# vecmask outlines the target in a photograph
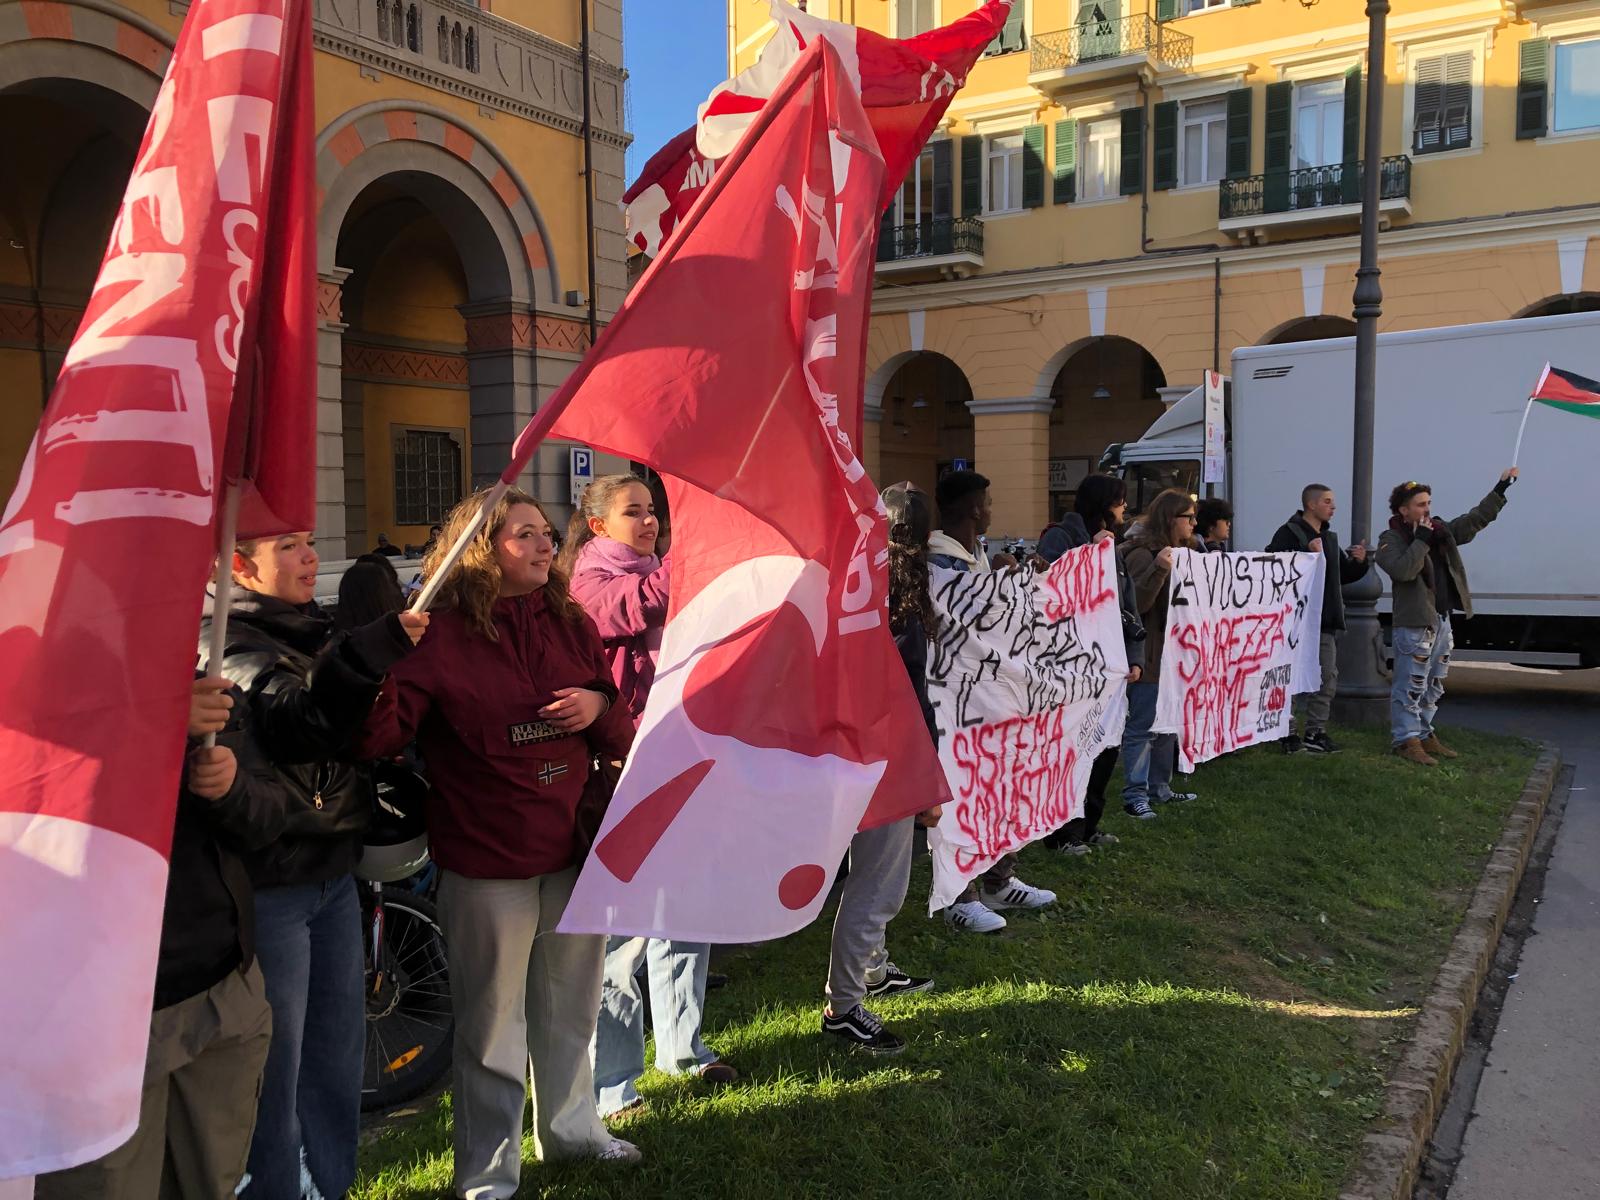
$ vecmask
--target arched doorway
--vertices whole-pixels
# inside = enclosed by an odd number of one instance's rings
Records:
[[[1319,315],[1302,318],[1282,326],[1263,341],[1262,345],[1276,345],[1297,342],[1330,339],[1355,336],[1357,324],[1351,319],[1337,316]]]
[[[45,45],[31,61],[33,68],[60,73],[16,78],[31,60],[16,57],[27,45],[18,42],[0,49],[0,230],[0,498],[9,495],[93,286],[159,81],[108,54],[79,46]]]
[[[1050,421],[1049,514],[1052,521],[1071,508],[1077,486],[1084,476],[1094,471],[1108,444],[1137,440],[1164,410],[1159,391],[1167,385],[1166,376],[1153,356],[1136,342],[1118,336],[1092,338],[1068,350],[1049,391],[1053,402]]]
[[[879,485],[909,480],[932,493],[940,476],[961,463],[972,466],[975,456],[974,418],[968,405],[973,393],[962,369],[946,356],[927,351],[910,354],[890,375],[883,391],[879,460]]]
[[[1560,295],[1548,298],[1517,314],[1517,318],[1552,316],[1594,312],[1600,311],[1600,293],[1590,292],[1580,292]]]

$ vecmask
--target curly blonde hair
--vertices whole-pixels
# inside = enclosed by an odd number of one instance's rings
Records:
[[[491,611],[501,592],[502,575],[494,544],[505,525],[511,507],[522,504],[532,505],[548,520],[541,503],[521,489],[510,488],[495,505],[437,594],[436,607],[460,609],[470,628],[493,642],[499,639]],[[491,489],[485,487],[458,503],[443,522],[443,530],[422,563],[423,580],[430,579],[443,563],[453,545],[477,515]],[[576,623],[583,619],[583,610],[570,595],[567,575],[552,563],[548,581],[543,590],[547,606],[563,618]]]

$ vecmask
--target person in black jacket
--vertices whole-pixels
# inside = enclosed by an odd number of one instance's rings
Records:
[[[233,590],[223,662],[212,667],[241,690],[249,727],[270,768],[264,780],[285,812],[281,835],[245,860],[256,891],[256,948],[273,1014],[273,1031],[249,1162],[249,1200],[299,1200],[303,1176],[326,1198],[346,1193],[355,1177],[365,1023],[359,902],[352,872],[372,809],[367,772],[341,757],[375,702],[387,669],[410,649],[427,625],[426,615],[394,614],[331,639],[332,623],[314,601],[318,557],[309,533],[241,543],[232,557]],[[209,649],[213,597],[206,599],[199,642],[203,669]]]
[[[1285,752],[1336,753],[1339,749],[1326,732],[1338,679],[1337,644],[1345,627],[1342,587],[1363,577],[1371,566],[1366,546],[1357,545],[1346,551],[1340,547],[1337,534],[1329,525],[1336,508],[1335,494],[1327,485],[1313,483],[1302,489],[1302,508],[1280,527],[1266,547],[1267,552],[1315,552],[1323,554],[1325,562],[1320,644],[1321,687],[1318,692],[1295,698],[1295,709],[1303,714],[1304,725],[1300,735],[1291,734],[1283,743]]]
[[[850,845],[849,872],[843,884],[833,930],[822,1029],[854,1047],[875,1054],[898,1054],[905,1041],[888,1031],[864,1003],[867,998],[917,993],[932,989],[934,980],[906,975],[887,956],[885,928],[901,909],[908,889],[915,821],[935,822],[940,812],[936,807],[914,817],[855,834]],[[929,636],[934,630],[926,547],[932,524],[930,498],[911,483],[901,483],[884,490],[883,499],[889,514],[890,627],[920,704],[931,738],[937,739],[934,714],[927,692],[926,672]]]
[[[1074,496],[1074,511],[1067,514],[1040,540],[1039,555],[1051,564],[1068,551],[1104,539],[1114,540],[1127,510],[1125,481],[1109,475],[1093,474],[1083,480]],[[1119,757],[1119,746],[1110,746],[1094,759],[1085,796],[1084,817],[1075,818],[1043,839],[1046,846],[1070,855],[1088,854],[1094,846],[1114,845],[1119,839],[1113,834],[1101,832],[1099,827],[1107,802],[1106,791]],[[1145,634],[1134,599],[1134,592],[1121,557],[1116,555],[1119,597],[1126,655],[1129,666],[1128,683],[1137,683],[1142,678]]]
[[[249,749],[242,717],[223,679],[196,679],[192,691],[188,731],[190,743],[177,805],[158,956],[150,1034],[138,1125],[131,1139],[100,1159],[37,1179],[38,1200],[136,1200],[231,1196],[245,1172],[273,1020],[260,968],[254,960],[252,891],[239,855],[265,846],[282,830],[283,812],[259,777],[261,759]],[[197,739],[226,729],[215,748],[200,748]]]

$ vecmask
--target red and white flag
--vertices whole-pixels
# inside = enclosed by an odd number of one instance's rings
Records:
[[[512,481],[545,435],[578,441],[651,466],[667,477],[674,532],[672,597],[655,681],[627,767],[561,925],[564,931],[622,932],[718,942],[766,940],[802,927],[818,912],[853,833],[939,803],[947,795],[932,744],[887,626],[886,517],[838,414],[860,400],[882,160],[865,112],[834,47],[819,39],[800,59],[578,371],[520,437],[503,480]]]
[[[253,476],[241,508],[240,535],[312,526],[314,357],[310,11],[292,0],[198,0],[190,10],[127,187],[96,285],[0,526],[0,947],[7,978],[0,994],[0,1178],[40,1174],[98,1158],[128,1139],[137,1123],[169,852],[203,589],[216,551],[215,523],[222,481]],[[248,423],[235,395],[260,401]]]
[[[650,160],[623,198],[628,237],[647,254],[655,256],[676,224],[684,218],[717,169],[807,47],[821,39],[833,45],[865,108],[885,165],[879,208],[886,207],[979,56],[1003,28],[1013,0],[989,0],[973,13],[913,38],[898,40],[803,12],[784,0],[768,0],[776,30],[754,65],[717,87],[700,109],[697,125],[674,139]]]

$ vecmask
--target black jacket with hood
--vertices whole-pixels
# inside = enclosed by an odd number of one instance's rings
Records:
[[[1330,527],[1318,531],[1306,521],[1302,512],[1297,512],[1277,531],[1266,547],[1267,552],[1304,552],[1309,550],[1312,541],[1320,538],[1325,562],[1325,572],[1321,627],[1323,633],[1335,633],[1346,629],[1342,587],[1362,578],[1371,566],[1371,556],[1365,561],[1357,561],[1339,544],[1337,535]]]
[[[373,706],[388,668],[410,650],[411,643],[396,615],[331,638],[332,620],[314,603],[298,607],[274,597],[237,588],[232,592],[222,674],[239,688],[248,704],[248,725],[272,769],[260,785],[276,791],[272,801],[284,810],[282,836],[247,858],[252,883],[259,887],[329,882],[349,872],[359,859],[362,834],[371,816],[371,793],[366,769],[342,757]],[[200,669],[206,671],[214,597],[207,595],[199,636]]]

